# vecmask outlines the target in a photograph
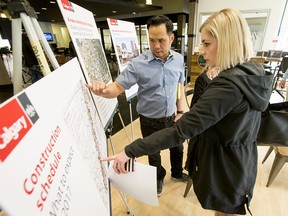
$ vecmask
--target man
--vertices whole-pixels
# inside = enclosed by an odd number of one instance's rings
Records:
[[[115,98],[125,90],[137,83],[139,87],[138,92],[138,96],[137,111],[140,117],[140,124],[143,138],[155,132],[173,125],[175,120],[179,119],[183,113],[185,101],[183,83],[185,81],[184,70],[184,60],[182,55],[170,50],[174,38],[172,21],[167,17],[163,15],[158,15],[149,19],[147,24],[150,46],[150,50],[133,59],[122,73],[116,78],[115,82],[108,85],[102,82],[95,82],[92,86],[86,85],[94,94],[108,98]],[[171,176],[173,180],[182,181],[188,181],[188,176],[182,172],[183,152],[183,144],[170,148]],[[148,156],[150,165],[157,167],[157,192],[160,197],[163,185],[163,180],[167,172],[161,164],[160,151]],[[174,114],[177,106],[177,115]]]

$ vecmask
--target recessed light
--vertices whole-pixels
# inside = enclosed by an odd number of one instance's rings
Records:
[[[152,0],[146,0],[146,5],[152,5]]]
[[[54,1],[50,1],[51,4],[56,4],[56,2]]]
[[[43,10],[47,10],[47,8],[40,8]]]
[[[112,13],[116,13],[118,12],[114,10],[113,12],[112,10]]]

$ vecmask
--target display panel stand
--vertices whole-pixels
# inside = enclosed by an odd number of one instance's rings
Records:
[[[131,100],[132,99],[128,100],[129,106],[130,119],[131,123],[131,127],[132,141],[134,141],[134,131],[133,122],[132,107]]]
[[[50,73],[51,71],[44,53],[42,47],[43,46],[46,54],[55,70],[59,65],[48,43],[44,37],[44,35],[37,20],[37,16],[34,9],[32,8],[27,0],[10,0],[7,5],[9,13],[12,18],[12,36],[13,58],[13,81],[14,95],[21,91],[22,91],[22,40],[18,40],[22,37],[22,22],[36,57],[39,65],[44,76]],[[41,43],[40,45],[39,40]]]
[[[115,151],[113,142],[112,137],[113,121],[111,121],[108,126],[107,130],[109,137],[110,145],[111,143],[112,154],[115,155]],[[128,204],[126,196],[123,192],[119,191],[118,191],[125,205],[127,210],[127,214],[133,216],[133,213],[132,215],[131,210]],[[118,109],[116,111],[118,114],[121,122],[124,129],[129,142],[130,142],[130,140],[128,134],[126,130],[126,128],[120,113]],[[131,160],[133,160],[132,158]]]

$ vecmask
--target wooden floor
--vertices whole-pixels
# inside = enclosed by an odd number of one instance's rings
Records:
[[[150,206],[142,203],[127,196],[127,202],[132,214],[136,216],[200,216],[210,216],[215,215],[213,211],[204,210],[199,203],[192,188],[185,199],[183,196],[186,184],[179,182],[174,182],[171,180],[170,173],[169,150],[165,150],[161,152],[162,158],[162,163],[166,170],[167,174],[164,180],[164,185],[162,195],[159,199],[159,207]],[[286,163],[270,187],[267,188],[266,185],[274,157],[274,153],[273,152],[263,165],[261,162],[269,147],[260,146],[258,148],[259,154],[258,174],[254,191],[254,196],[250,207],[254,216],[288,216],[288,206],[287,202],[288,194],[288,165]],[[118,191],[115,190],[112,184],[111,189],[112,215],[115,216],[123,216],[127,215],[127,209]],[[129,142],[124,129],[123,129],[113,136],[112,141],[116,152],[118,152],[124,148]],[[134,132],[134,139],[141,137],[140,127],[138,118],[133,124]],[[146,155],[136,160],[139,162],[148,163]],[[131,125],[127,125],[126,130],[131,140]],[[184,146],[185,151],[184,156],[184,161],[186,160],[187,142]],[[190,101],[189,96],[188,99]]]

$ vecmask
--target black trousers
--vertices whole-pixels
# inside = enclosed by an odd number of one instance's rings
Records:
[[[175,114],[170,117],[169,117],[158,119],[147,118],[147,117],[140,115],[140,125],[143,138],[148,136],[155,132],[160,130],[166,128],[173,126],[175,117]],[[183,143],[175,147],[169,149],[170,151],[170,155],[171,173],[172,177],[179,177],[182,175],[183,167],[182,169],[183,157],[183,148],[184,150]],[[156,167],[157,169],[157,179],[164,179],[165,175],[166,175],[166,171],[162,165],[161,164],[161,158],[160,151],[156,153],[151,155],[148,155],[149,164]]]

